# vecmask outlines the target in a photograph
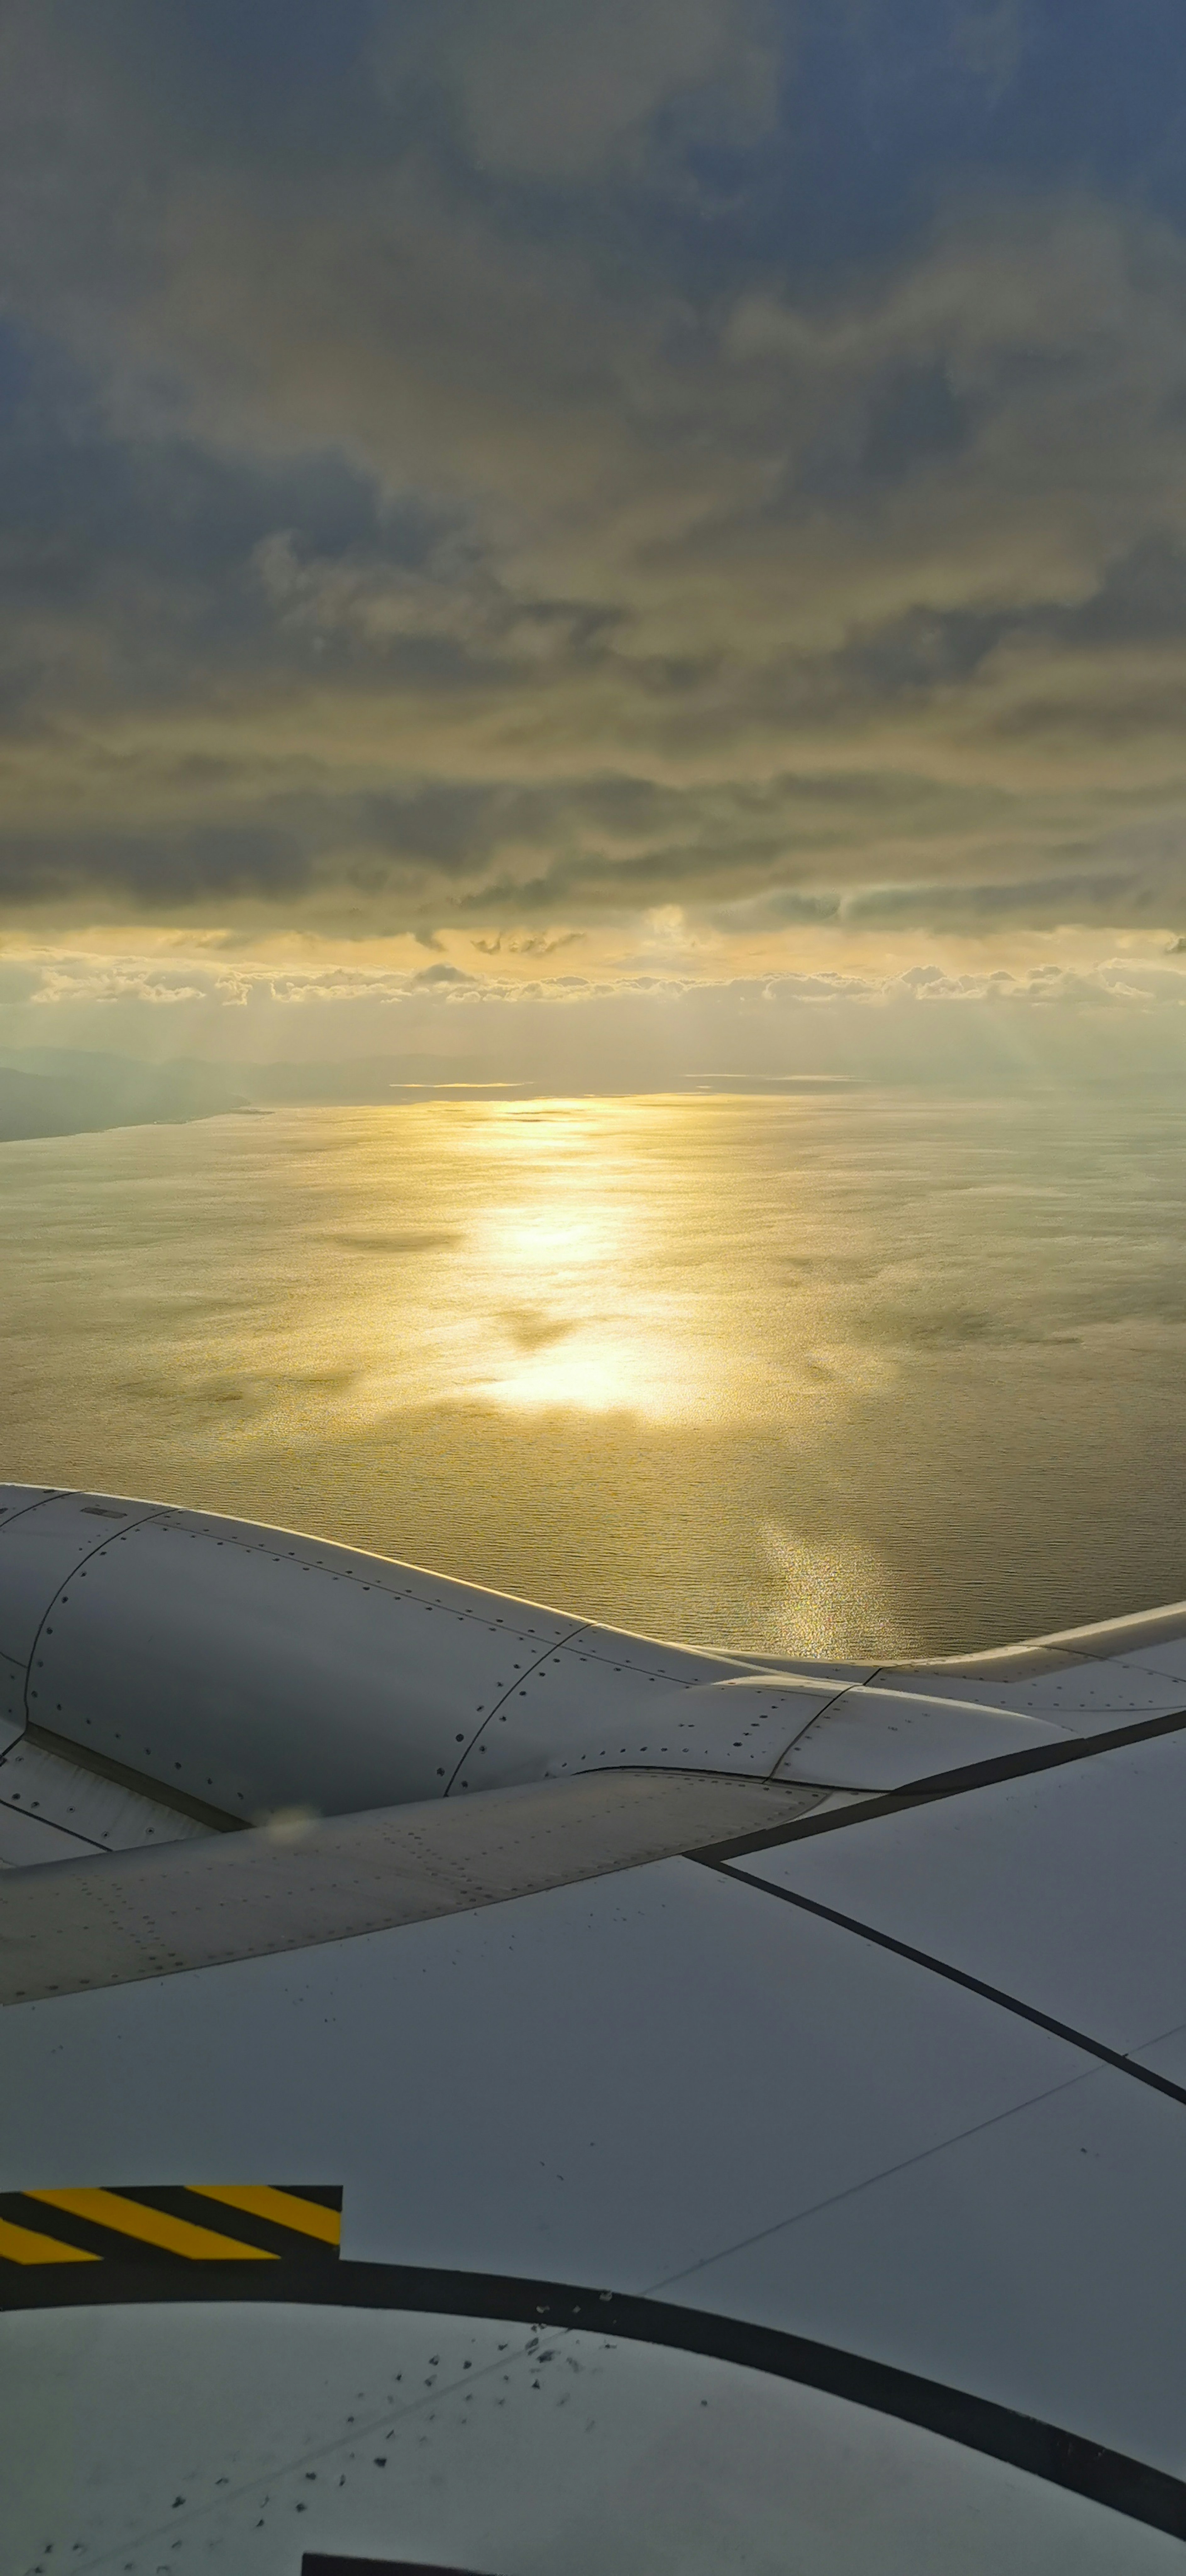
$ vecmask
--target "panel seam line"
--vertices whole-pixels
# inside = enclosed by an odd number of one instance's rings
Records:
[[[1061,2020],[956,1966],[815,1899],[786,1888],[724,1860],[692,1855],[703,1867],[830,1924],[942,1978],[1033,2025],[1114,2069],[1186,2106],[1186,2088]]]

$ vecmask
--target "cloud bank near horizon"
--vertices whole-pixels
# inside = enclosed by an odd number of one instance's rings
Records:
[[[601,967],[581,978],[580,937],[618,939],[615,986],[644,971],[630,936],[665,908],[779,967],[802,935],[1010,942],[1063,928],[1176,933],[1186,921],[1186,178],[1177,144],[1181,22],[1161,0],[1122,25],[1106,0],[984,0],[882,0],[466,0],[174,0],[10,0],[0,48],[0,911],[29,936],[122,922],[175,922],[265,937],[278,921],[335,942],[420,937],[439,986],[474,972],[491,1005],[533,989],[597,999]],[[1107,1007],[1106,954],[1082,1003]]]
[[[547,977],[465,972],[442,960],[421,968],[334,962],[282,964],[239,954],[13,949],[0,954],[0,1064],[82,1077],[88,1055],[173,1067],[203,1063],[226,1073],[270,1064],[326,1073],[329,1098],[384,1099],[401,1083],[507,1082],[555,1092],[663,1090],[699,1080],[813,1079],[1002,1089],[1133,1080],[1178,1084],[1186,1074],[1186,958],[1131,951],[1093,963],[951,971],[930,963],[889,972],[776,969],[759,974],[680,970],[555,973]],[[319,1096],[313,1079],[292,1091],[292,1098]]]

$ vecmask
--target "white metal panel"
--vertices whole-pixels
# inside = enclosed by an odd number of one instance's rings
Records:
[[[26,1669],[0,1653],[0,1753],[19,1738],[26,1723],[25,1696]]]
[[[846,1663],[824,1659],[803,1658],[799,1659],[747,1652],[745,1658],[746,1665],[754,1670],[774,1676],[831,1681],[838,1690],[875,1678],[881,1668],[875,1663]]]
[[[346,2183],[343,2251],[359,2259],[400,2260],[647,2290],[669,2275],[1080,2075],[1093,2061],[1006,2014],[692,1863],[677,1860],[360,1940],[59,2002],[19,2005],[0,2017],[4,2165],[11,2184],[303,2173]]]
[[[587,2332],[543,2333],[478,2320],[351,2311],[218,2307],[36,2313],[3,2319],[8,2540],[14,2568],[78,2563],[293,2576],[303,2552],[497,2570],[500,2576],[822,2576],[1143,2576],[1174,2576],[1182,2544],[978,2453],[829,2394],[701,2358]]]
[[[257,1832],[200,1834],[199,1847],[105,1854],[90,1866],[27,1874],[0,1892],[0,2004],[97,1988],[305,1946],[494,1903],[543,1887],[583,1880],[818,1810],[827,1798],[820,1790],[701,1775],[604,1771],[582,1779],[491,1792],[481,1799],[434,1800],[322,1823],[294,1817]],[[157,1823],[136,1819],[138,1841],[167,1839],[168,1812],[132,1801]]]
[[[364,1582],[330,1562],[319,1565],[278,1540],[269,1548],[220,1538],[173,1515],[113,1539],[59,1594],[38,1644],[30,1685],[30,1714],[65,1736],[242,1818],[297,1803],[335,1814],[439,1793],[486,1710],[572,1624],[506,1604],[481,1616],[419,1586]]]
[[[34,1505],[60,1489],[37,1485],[0,1481],[0,1515],[14,1515]]]
[[[1186,2022],[1174,2030],[1163,2035],[1153,2042],[1132,2053],[1135,2062],[1166,2077],[1186,2089]]]
[[[380,1590],[398,1603],[415,1603],[523,1639],[538,1659],[553,1644],[579,1637],[584,1656],[596,1660],[604,1672],[691,1684],[752,1671],[750,1659],[645,1637],[581,1621],[579,1617],[455,1580],[437,1573],[305,1535],[173,1508],[166,1516],[172,1528],[265,1558],[356,1581],[364,1591]],[[512,1649],[510,1672],[520,1674],[530,1669],[530,1662]]]
[[[1046,1716],[1076,1732],[1094,1732],[1126,1716],[1153,1715],[1181,1705],[1186,1688],[1186,1604],[1182,1603],[979,1654],[947,1658],[931,1668],[918,1664],[885,1667],[876,1678],[883,1686],[990,1703]]]
[[[792,2314],[800,2330],[1036,2414],[1180,2476],[1186,2468],[1186,2259],[1180,2219],[1186,2111],[1121,2074],[1101,2068],[1089,2079],[975,2129],[855,2192],[832,2191],[824,2204],[782,2230],[737,2243],[737,2250],[664,2289],[665,2297],[771,2324]]]
[[[1120,2051],[1133,2050],[1186,2020],[1186,1734],[1175,1733],[804,1840],[744,1857],[745,1870],[829,1905],[976,1976]]]
[[[793,1741],[773,1776],[828,1783],[851,1789],[888,1790],[923,1777],[987,1760],[1012,1757],[1064,1739],[1062,1728],[1019,1713],[1006,1713],[949,1699],[931,1699],[870,1687],[857,1688],[826,1705]]]
[[[677,1711],[699,1687],[699,1717],[686,1721],[675,1763],[765,1772],[828,1690],[816,1683],[803,1694],[760,1678],[768,1708],[721,1711],[701,1686],[747,1671],[737,1660],[582,1627],[560,1615],[315,1541],[169,1510],[92,1538],[102,1505],[77,1497],[40,1506],[26,1521],[66,1535],[53,1566],[44,1541],[27,1541],[22,1601],[41,1607],[28,1687],[29,1717],[79,1745],[245,1820],[297,1803],[332,1815],[542,1774],[554,1753],[644,1761],[660,1701]],[[613,1752],[597,1749],[612,1712]],[[94,1551],[76,1563],[82,1529]],[[579,1639],[581,1652],[565,1658],[566,1641]]]
[[[772,1775],[787,1747],[834,1694],[825,1684],[798,1685],[750,1675],[686,1682],[640,1668],[638,1661],[615,1663],[601,1650],[596,1630],[555,1651],[526,1675],[466,1754],[453,1784],[453,1795],[546,1775],[559,1778],[610,1767],[660,1764],[666,1768]]]
[[[179,1812],[24,1738],[18,1741],[0,1761],[0,1806],[36,1817],[80,1837],[99,1851],[126,1851],[205,1838],[210,1828]]]
[[[571,1630],[572,1637],[579,1637],[579,1652],[607,1675],[634,1675],[654,1681],[680,1682],[686,1686],[734,1677],[753,1678],[753,1666],[748,1658],[670,1641],[656,1640],[589,1622]],[[485,1598],[501,1605],[501,1596],[489,1595]]]
[[[0,1869],[22,1871],[77,1858],[93,1851],[95,1847],[78,1835],[16,1807],[6,1805],[0,1800]]]
[[[624,1763],[770,1774],[791,1747],[790,1776],[872,1789],[1037,1743],[1051,1726],[1083,1732],[1173,1709],[1185,1691],[1180,1611],[936,1667],[893,1667],[862,1687],[855,1668],[793,1667],[662,1644],[586,1624],[315,1539],[109,1497],[8,1488],[0,1540],[0,1747],[28,1717],[88,1750],[245,1820],[299,1803],[332,1814]]]
[[[1073,1734],[1104,1733],[1123,1723],[1167,1714],[1186,1705],[1186,1683],[1170,1669],[1125,1655],[1097,1661],[1068,1662],[1052,1657],[1020,1678],[944,1673],[941,1669],[895,1672],[887,1670],[878,1676],[877,1688],[888,1693],[921,1692],[934,1699],[948,1698],[1046,1720]]]
[[[1153,1640],[1113,1659],[1127,1672],[1139,1672],[1174,1681],[1186,1692],[1186,1634],[1169,1639]]]
[[[1146,1661],[1151,1650],[1167,1647],[1181,1678],[1186,1678],[1186,1602],[1179,1602],[1052,1634],[1040,1641],[1045,1650],[1100,1658],[1122,1655]]]
[[[26,1662],[18,1653],[4,1651],[3,1620],[0,1616],[0,1753],[20,1736],[26,1721],[25,1698]],[[51,1490],[43,1487],[26,1487],[0,1483],[0,1536],[27,1512],[46,1499]],[[0,1575],[0,1602],[3,1598],[3,1579]]]
[[[998,2007],[694,1862],[677,1861],[328,1948],[9,2011],[0,2021],[5,2179],[15,2186],[308,2174],[345,2183],[345,2254],[657,2293],[819,2337],[1012,2405],[1180,2474],[1186,2465],[1186,2254],[1179,2218],[1186,2112]]]
[[[129,1530],[149,1515],[153,1506],[100,1495],[55,1492],[38,1499],[36,1489],[7,1488],[7,1492],[32,1493],[33,1500],[10,1505],[0,1520],[0,1654],[26,1668],[44,1615],[63,1581],[92,1556],[117,1529]]]

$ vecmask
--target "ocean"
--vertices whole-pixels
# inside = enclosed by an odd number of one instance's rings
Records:
[[[316,1532],[648,1633],[736,1648],[857,1658],[972,1649],[1186,1595],[1186,1112],[1171,1100],[1100,1092],[956,1099],[906,1092],[447,1102],[286,1110],[0,1145],[0,1476],[150,1496]]]

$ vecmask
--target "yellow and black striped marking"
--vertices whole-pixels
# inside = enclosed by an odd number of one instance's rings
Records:
[[[260,2265],[334,2262],[340,2253],[341,2187],[206,2184],[189,2186],[35,2189],[0,2195],[0,2281],[12,2266],[29,2267],[137,2262],[175,2270],[210,2262]]]

